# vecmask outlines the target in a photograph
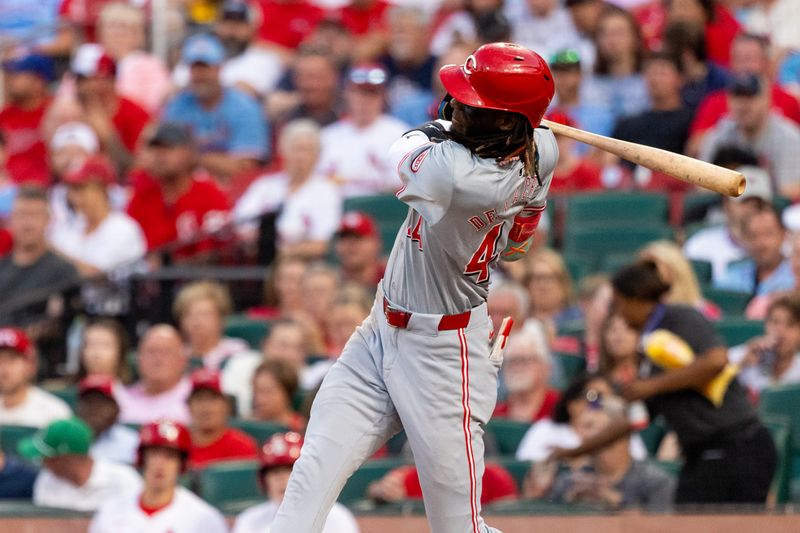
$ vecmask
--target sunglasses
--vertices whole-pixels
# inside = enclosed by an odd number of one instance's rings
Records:
[[[349,81],[354,84],[359,85],[372,85],[376,86],[383,85],[387,82],[388,78],[386,71],[380,68],[356,68],[351,71],[349,75]]]

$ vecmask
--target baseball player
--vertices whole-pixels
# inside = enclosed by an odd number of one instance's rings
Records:
[[[290,432],[272,435],[263,446],[260,460],[261,464],[258,474],[259,483],[267,497],[266,502],[247,509],[238,516],[233,529],[233,533],[265,533],[265,528],[271,524],[282,501],[293,466],[300,455],[303,439],[299,433]],[[335,503],[324,523],[323,533],[360,533],[355,519],[348,509],[340,504]]]
[[[90,523],[88,533],[228,533],[228,528],[223,516],[215,509],[185,488],[178,485],[180,475],[186,468],[191,440],[188,430],[180,424],[169,421],[158,421],[141,427],[138,460],[144,482],[143,490],[123,495],[109,500],[100,507]]]
[[[439,73],[448,94],[440,107],[441,119],[405,133],[392,147],[389,154],[403,184],[396,196],[410,207],[407,218],[398,233],[371,314],[354,333],[324,381],[314,403],[304,445],[272,528],[272,533],[320,533],[329,510],[349,475],[402,426],[408,437],[419,473],[431,533],[497,533],[480,516],[481,481],[483,472],[483,426],[489,419],[496,402],[497,374],[503,358],[489,356],[489,322],[486,303],[490,274],[498,259],[516,261],[526,253],[542,213],[559,151],[551,131],[537,127],[555,91],[550,70],[540,55],[514,44],[496,43],[481,46],[462,66],[446,65]]]

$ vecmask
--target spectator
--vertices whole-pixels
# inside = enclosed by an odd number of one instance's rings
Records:
[[[190,67],[189,85],[166,104],[162,120],[190,127],[199,150],[199,165],[220,179],[227,180],[254,169],[268,158],[268,126],[255,99],[238,89],[223,86],[220,79],[221,67],[225,59],[225,50],[222,44],[216,37],[205,34],[196,34],[184,43],[181,60]]]
[[[79,283],[79,275],[73,266],[50,251],[46,237],[46,230],[50,219],[47,196],[44,190],[27,186],[20,189],[14,202],[8,227],[13,237],[13,247],[10,253],[0,260],[0,298],[6,310],[0,314],[0,323],[22,325],[29,327],[36,341],[54,336],[56,329],[54,308],[63,307],[61,293],[74,291]]]
[[[228,87],[235,87],[246,92],[260,101],[275,88],[284,72],[284,67],[280,54],[256,44],[257,18],[253,7],[243,0],[225,0],[214,26],[214,31],[226,50],[226,60],[220,73],[222,84]]]
[[[301,286],[302,280],[308,268],[308,262],[296,256],[280,256],[273,265],[265,283],[264,292],[265,302],[268,307],[255,311],[266,318],[290,317],[302,313],[303,297]]]
[[[582,354],[586,361],[586,367],[589,372],[594,373],[600,369],[600,362],[603,325],[610,313],[612,292],[610,281],[606,274],[599,273],[586,276],[581,279],[578,285],[577,296],[577,304],[583,316]]]
[[[301,284],[301,289],[303,296],[303,310],[310,320],[311,326],[323,332],[330,308],[334,301],[340,282],[337,271],[325,264],[319,263],[310,267],[303,277]]]
[[[75,33],[71,25],[62,23],[60,17],[62,0],[51,0],[40,2],[30,2],[26,0],[6,0],[0,4],[0,37],[6,49],[12,49],[17,46],[24,46],[31,47],[39,53],[49,56],[58,57],[68,56],[75,39]]]
[[[664,50],[678,59],[683,77],[683,84],[681,88],[681,95],[684,105],[694,112],[707,95],[725,88],[728,82],[728,74],[726,70],[708,59],[703,26],[695,23],[678,21],[669,24],[664,33]]]
[[[37,468],[30,464],[13,456],[8,456],[0,449],[0,501],[5,500],[24,500],[31,501],[33,496],[33,490],[36,478],[39,472]]]
[[[612,134],[614,138],[655,147],[682,155],[689,135],[689,129],[693,116],[693,111],[683,105],[681,97],[682,72],[672,56],[666,53],[653,53],[644,60],[643,74],[649,96],[650,106],[640,113],[618,120]],[[654,174],[647,169],[640,167],[637,173],[637,185],[661,191],[686,191],[690,186],[662,174]],[[642,175],[647,181],[640,179]]]
[[[304,432],[306,422],[300,414],[293,409],[293,401],[299,389],[299,378],[296,368],[288,361],[276,359],[262,361],[253,373],[253,401],[251,419],[279,424],[291,431]]]
[[[75,77],[77,104],[75,120],[83,119],[93,128],[105,150],[119,169],[126,169],[131,166],[139,138],[150,119],[149,114],[140,105],[118,93],[116,87],[117,64],[101,46],[93,44],[83,44],[76,52],[71,63],[71,71]]]
[[[81,380],[89,375],[100,375],[111,378],[114,382],[115,396],[117,390],[130,382],[132,378],[130,366],[128,362],[128,336],[118,321],[110,319],[99,319],[88,324],[83,331],[78,363],[77,380]]]
[[[167,68],[158,57],[145,51],[147,23],[145,10],[132,4],[120,1],[113,1],[104,5],[100,11],[98,23],[98,41],[117,65],[116,87],[118,94],[137,103],[150,113],[157,112],[172,88]]]
[[[192,389],[187,401],[191,415],[191,447],[189,451],[188,465],[190,469],[197,469],[219,461],[241,459],[255,459],[257,455],[257,444],[249,435],[228,426],[228,419],[231,414],[231,403],[221,390],[219,373],[198,368],[191,376]]]
[[[303,374],[306,370],[307,344],[303,327],[298,322],[283,320],[273,324],[268,335],[263,342],[261,354],[252,354],[234,359],[223,370],[221,378],[222,388],[225,393],[235,397],[239,416],[246,418],[251,416],[253,403],[252,383],[255,370],[263,361],[277,359],[287,361],[300,374],[302,384]]]
[[[568,11],[559,0],[527,0],[525,3],[527,8],[519,18],[515,18],[513,24],[513,42],[537,52],[543,57],[548,57],[562,49],[572,46],[579,40],[579,36]]]
[[[404,500],[421,500],[423,496],[416,465],[398,467],[391,470],[380,479],[370,484],[367,489],[368,498],[378,503],[391,503]],[[482,490],[480,500],[481,505],[487,505],[498,502],[514,500],[518,498],[517,488],[513,476],[502,466],[490,461],[486,463],[482,478]]]
[[[283,166],[283,171],[258,177],[238,201],[234,210],[234,219],[242,224],[240,232],[246,240],[255,240],[259,217],[278,212],[275,224],[278,240],[278,251],[285,256],[295,256],[305,259],[322,259],[328,248],[328,243],[340,224],[342,205],[341,195],[334,184],[316,171],[321,149],[320,130],[314,122],[306,119],[289,122],[280,133],[279,150]]]
[[[51,59],[41,55],[31,54],[26,56],[8,60],[3,63],[6,89],[4,93],[7,104],[0,112],[0,129],[6,140],[6,156],[5,169],[15,183],[33,182],[45,186],[51,182],[47,162],[47,153],[42,123],[50,103],[47,85],[55,79],[55,70]]]
[[[269,527],[273,521],[283,498],[293,466],[299,456],[303,442],[302,435],[292,432],[273,435],[263,446],[261,452],[261,466],[258,472],[259,483],[267,498],[266,502],[247,509],[237,517],[233,529],[233,533],[258,533]],[[325,523],[320,529],[321,533],[358,533],[359,529],[355,519],[347,508],[338,503],[334,503]]]
[[[602,189],[603,185],[601,175],[601,168],[588,158],[581,156],[577,147],[578,142],[566,136],[560,135],[555,138],[558,145],[559,157],[550,186],[551,193],[562,195],[578,192],[584,192]],[[549,115],[550,120],[572,127],[577,127],[576,123],[567,115],[560,112],[554,112]]]
[[[226,320],[232,312],[233,305],[227,287],[219,283],[208,281],[189,283],[180,289],[173,303],[173,313],[186,343],[186,351],[193,363],[197,363],[209,370],[218,371],[229,358],[249,350],[249,346],[239,338],[223,337]]]
[[[505,401],[499,402],[495,408],[492,417],[508,419],[528,423],[535,423],[544,418],[551,418],[560,394],[549,386],[552,358],[545,335],[541,328],[528,327],[510,335],[503,363],[503,380],[508,393]]]
[[[162,123],[148,141],[145,168],[147,172],[135,186],[128,208],[128,214],[139,223],[145,235],[149,251],[170,244],[179,258],[187,258],[202,252],[209,252],[220,244],[220,239],[212,234],[223,226],[230,208],[228,199],[215,183],[198,172],[195,165],[196,151],[190,132],[183,127],[170,123]]]
[[[191,382],[183,375],[187,367],[188,359],[184,353],[179,333],[171,326],[164,324],[157,324],[149,328],[139,343],[138,358],[139,381],[121,391],[117,397],[121,411],[120,420],[125,423],[144,424],[160,419],[165,418],[187,423],[190,417],[186,402],[191,390]]]
[[[715,285],[722,280],[729,264],[744,258],[748,255],[744,245],[743,227],[746,221],[755,213],[772,201],[772,189],[769,176],[763,169],[747,165],[738,168],[747,178],[747,186],[745,192],[738,198],[722,196],[722,205],[724,213],[724,224],[703,228],[688,238],[684,244],[683,251],[687,259],[706,261],[712,263],[712,281]]]
[[[623,438],[592,456],[589,464],[577,470],[573,470],[559,474],[547,498],[560,502],[574,502],[597,503],[612,509],[631,508],[640,508],[650,511],[665,511],[671,507],[676,486],[675,479],[654,464],[634,460],[630,455],[629,438]],[[586,409],[576,418],[576,430],[581,438],[585,440],[597,434],[609,421],[609,416],[602,408]]]
[[[765,335],[750,340],[745,344],[731,349],[728,356],[733,360],[740,360],[742,370],[739,375],[739,381],[756,397],[766,388],[796,383],[800,383],[800,298],[796,295],[785,295],[777,298],[769,304],[764,324]]]
[[[67,186],[69,201],[77,213],[77,217],[54,227],[50,235],[50,241],[54,248],[74,265],[81,275],[88,276],[111,271],[143,257],[146,250],[145,238],[139,225],[125,213],[113,210],[108,188],[117,180],[110,162],[106,158],[95,156],[87,159],[78,167],[68,172],[64,179]]]
[[[715,0],[669,0],[659,7],[666,10],[666,23],[679,22],[686,22],[703,26],[705,30],[705,38],[709,59],[726,69],[733,62],[733,44],[737,36],[741,32],[741,27],[731,12],[722,3]]]
[[[139,490],[123,492],[104,503],[93,517],[88,529],[89,533],[115,533],[127,529],[135,531],[191,531],[201,533],[226,533],[228,529],[224,518],[219,512],[179,483],[180,476],[186,469],[191,438],[186,428],[172,421],[161,421],[144,425],[140,432],[140,444],[138,454],[138,464],[142,471],[143,487]]]
[[[744,222],[744,243],[748,253],[748,258],[729,266],[724,277],[715,285],[720,288],[745,292],[755,296],[761,296],[780,291],[787,291],[793,289],[796,283],[789,259],[785,257],[782,250],[786,234],[780,215],[769,205],[749,216]]]
[[[773,177],[776,191],[791,199],[800,198],[800,173],[798,167],[800,148],[800,128],[794,123],[770,111],[769,98],[765,88],[759,78],[753,74],[733,77],[728,87],[728,99],[730,110],[730,116],[719,121],[704,137],[699,154],[700,159],[708,161],[721,145],[732,145],[753,150]]]
[[[78,401],[76,409],[76,415],[92,429],[93,439],[88,455],[95,459],[125,464],[135,464],[139,440],[137,432],[118,422],[120,411],[115,395],[117,386],[116,382],[111,376],[97,374],[87,376],[81,380],[78,386]]]
[[[594,74],[586,83],[584,97],[586,105],[600,107],[610,112],[615,120],[642,112],[649,106],[649,98],[644,80],[641,74],[643,50],[639,29],[631,14],[622,9],[609,5],[602,13],[597,23],[597,31],[595,38],[597,49],[597,57],[594,68]]]
[[[382,257],[382,245],[380,232],[374,219],[366,213],[355,211],[344,214],[339,228],[336,234],[335,247],[336,257],[339,264],[342,281],[348,283],[355,283],[373,293],[384,274],[385,266],[385,261]]]
[[[43,467],[34,484],[33,501],[36,506],[55,507],[83,511],[94,511],[107,500],[121,493],[138,490],[141,486],[141,478],[131,466],[91,457],[89,451],[92,439],[92,431],[84,422],[76,418],[53,421],[45,428],[39,430],[34,437],[19,442],[19,451],[22,456],[32,460],[41,460]]]
[[[401,185],[394,168],[390,166],[386,155],[391,144],[408,129],[407,125],[383,113],[386,96],[387,73],[383,68],[373,65],[357,65],[349,71],[344,94],[348,117],[330,125],[323,130],[321,138],[323,148],[319,166],[321,173],[335,181],[345,197],[362,196],[396,191]]]
[[[628,325],[620,314],[614,312],[605,319],[601,330],[599,368],[600,373],[613,384],[620,386],[635,379],[637,374],[639,339],[638,333]]]
[[[587,73],[593,70],[597,52],[594,41],[597,30],[598,22],[602,13],[608,4],[603,0],[565,0],[564,5],[568,10],[574,25],[579,34],[579,38],[577,42],[578,52],[583,58],[583,68]]]
[[[71,413],[66,403],[60,399],[31,384],[36,374],[37,360],[35,349],[25,332],[16,328],[0,327],[0,425],[19,425],[42,428],[55,420],[69,417]]]
[[[261,13],[261,22],[258,32],[258,38],[270,47],[276,48],[284,54],[289,54],[295,49],[312,33],[314,29],[324,18],[324,11],[309,0],[257,0]]]
[[[672,304],[681,304],[693,307],[709,320],[719,320],[722,314],[720,309],[713,303],[703,298],[697,278],[691,265],[682,252],[679,246],[672,241],[661,240],[652,242],[644,247],[639,253],[639,257],[652,261],[658,266],[660,275],[670,283],[670,289],[665,295],[665,302]]]
[[[12,179],[5,166],[7,159],[7,149],[6,151],[7,142],[4,135],[0,129],[0,221],[5,221],[10,215],[15,197],[19,188]],[[3,251],[0,251],[0,256],[10,251],[11,242],[8,242],[7,246],[3,246]]]
[[[549,338],[554,338],[559,327],[570,321],[580,318],[580,310],[572,304],[573,294],[572,280],[562,257],[552,249],[539,249],[527,257],[528,271],[525,282],[530,298],[530,316],[541,321],[545,327]]]
[[[797,98],[800,98],[800,52],[794,51],[787,54],[781,62],[779,67],[779,71],[777,75],[778,84],[784,88],[789,93],[793,95]]]
[[[737,11],[737,18],[743,19],[741,22],[747,31],[769,36],[773,45],[779,54],[787,50],[795,50],[800,49],[800,40],[795,30],[800,24],[800,12],[796,3],[789,0],[775,0],[758,2]]]

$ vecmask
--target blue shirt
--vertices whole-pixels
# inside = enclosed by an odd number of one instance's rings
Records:
[[[779,291],[789,291],[795,287],[795,278],[792,271],[790,262],[787,258],[779,265],[777,269],[759,283],[756,282],[756,267],[751,258],[746,260],[731,264],[724,275],[715,285],[718,288],[748,293],[758,296],[770,294]]]
[[[31,465],[9,456],[6,456],[4,465],[0,472],[0,499],[32,499],[34,482],[38,474],[38,469]]]
[[[188,88],[180,92],[166,105],[163,117],[164,121],[186,125],[191,129],[200,152],[223,152],[229,155],[242,156],[265,160],[269,154],[269,126],[257,101],[245,93],[235,88],[224,88],[222,98],[214,109],[203,108],[193,93]]]
[[[35,46],[49,43],[55,38],[59,22],[59,8],[62,0],[1,0],[0,5],[0,37],[4,39],[13,39],[26,46]]]
[[[800,52],[795,51],[789,54],[783,61],[779,69],[778,77],[778,81],[780,85],[800,84]]]

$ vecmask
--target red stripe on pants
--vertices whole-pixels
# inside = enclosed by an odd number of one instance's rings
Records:
[[[471,517],[474,533],[479,533],[477,506],[476,494],[477,488],[475,465],[470,425],[471,419],[471,413],[469,403],[469,374],[468,347],[466,338],[464,328],[459,328],[458,333],[461,349],[462,398],[463,416],[463,428],[466,444],[466,449],[469,472],[470,488],[470,497]]]

